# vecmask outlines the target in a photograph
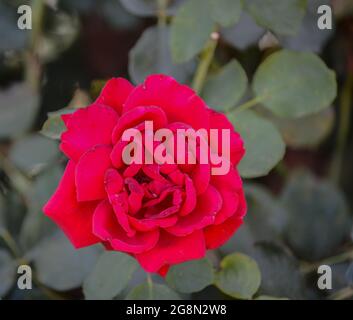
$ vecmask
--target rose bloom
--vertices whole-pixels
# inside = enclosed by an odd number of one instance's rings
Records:
[[[102,243],[107,249],[125,252],[135,257],[146,272],[159,272],[162,276],[167,273],[169,266],[190,260],[204,257],[207,249],[214,249],[224,244],[242,223],[246,210],[246,204],[241,180],[236,167],[245,153],[242,139],[225,116],[210,109],[200,97],[190,88],[177,82],[172,77],[161,75],[150,75],[144,83],[136,87],[120,77],[109,80],[97,100],[90,106],[62,116],[67,130],[62,134],[60,148],[69,159],[66,169],[57,189],[44,208],[45,214],[55,221],[76,248]],[[122,152],[127,143],[120,138],[125,130],[131,128],[143,130],[145,121],[153,121],[155,130],[163,128],[230,129],[230,155],[231,167],[227,175],[211,175],[211,164],[136,164],[126,165],[122,160]]]

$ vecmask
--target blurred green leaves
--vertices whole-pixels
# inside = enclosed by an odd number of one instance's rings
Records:
[[[311,114],[317,112],[330,106],[335,98],[337,93],[337,86],[335,78],[335,73],[329,69],[319,57],[310,53],[302,53],[283,50],[271,55],[261,64],[256,73],[254,78],[253,89],[257,97],[261,100],[263,105],[277,115],[283,117],[299,117]]]
[[[191,293],[203,290],[204,288],[213,283],[214,273],[213,268],[210,262],[206,258],[199,260],[194,260],[173,266],[170,269],[166,277],[166,280],[168,284],[177,291],[183,293]]]
[[[221,291],[237,299],[250,299],[257,291],[261,282],[261,276],[260,271],[255,261],[244,254],[236,253],[227,256],[222,260],[220,265],[221,269],[216,275],[215,284]]]
[[[242,9],[242,0],[211,0],[211,15],[214,21],[219,24],[223,27],[228,27],[235,24],[239,21]]]
[[[2,250],[0,248],[0,299],[6,295],[6,294],[11,288],[15,280],[16,270],[16,263],[12,258],[7,252],[8,251]]]
[[[226,111],[230,109],[236,105],[243,96],[247,88],[248,81],[247,76],[241,65],[235,60],[233,60],[223,67],[215,74],[210,76],[205,84],[203,91],[203,97],[206,103],[211,107],[216,110],[221,111]]]
[[[123,253],[111,251],[103,253],[99,258],[95,266],[83,283],[83,291],[86,299],[101,300],[105,300],[112,299],[122,292],[122,291],[127,285],[138,266],[136,260],[132,257]]]
[[[176,292],[164,285],[153,283],[144,283],[140,285],[131,290],[131,292],[127,295],[126,300],[179,300],[181,299]]]
[[[285,150],[285,146],[280,134],[273,124],[269,121],[259,116],[254,111],[246,110],[238,113],[234,112],[229,114],[229,119],[233,124],[236,131],[239,132],[243,139],[245,144],[246,153],[238,167],[242,177],[251,178],[257,177],[265,175],[283,158]]]
[[[279,1],[275,0],[245,0],[245,8],[260,26],[267,28],[279,34],[290,35],[294,35],[298,31],[306,9],[307,1],[305,0],[283,0]]]

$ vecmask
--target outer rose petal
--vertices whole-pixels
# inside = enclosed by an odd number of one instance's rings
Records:
[[[236,230],[240,227],[243,222],[243,219],[235,215],[218,225],[213,225],[209,226],[204,229],[204,233],[206,244],[207,249],[215,249],[222,245],[229,240]]]
[[[213,129],[230,129],[230,161],[235,165],[237,165],[245,154],[244,144],[239,134],[235,132],[233,126],[224,114],[219,113],[212,110],[210,110],[210,127]],[[219,154],[221,154],[222,143],[221,134],[219,132],[219,140],[218,144]]]
[[[92,148],[84,154],[83,154],[78,163],[76,167],[76,173],[75,178],[77,190],[77,197],[78,201],[86,201],[99,200],[105,198],[106,194],[104,182],[105,174],[106,172],[111,166],[110,154],[112,149],[110,146],[104,146],[100,145]]]
[[[105,105],[109,106],[113,108],[120,114],[122,113],[123,104],[124,104],[127,98],[134,88],[134,86],[128,81],[122,78],[113,78],[107,82],[96,101],[96,103]]]
[[[86,108],[79,109],[66,121],[68,130],[63,133],[61,137],[61,143],[60,148],[68,157],[76,162],[78,161],[82,154],[94,146],[102,144],[105,145],[109,145],[112,143],[111,136],[118,119],[118,115],[112,108],[102,105],[94,104]]]
[[[104,241],[109,241],[114,250],[137,254],[152,249],[158,241],[159,237],[159,231],[155,230],[141,233],[137,233],[132,237],[128,237],[126,233],[118,223],[116,219],[115,214],[111,206],[107,200],[103,200],[97,207],[94,213],[93,222],[93,230],[94,234]]]
[[[161,231],[159,240],[156,246],[152,249],[143,253],[134,255],[146,272],[158,272],[163,266],[170,265],[181,263],[190,260],[203,258],[205,254],[205,245],[204,236],[202,231],[197,231],[185,237],[176,237],[165,232]]]
[[[92,229],[92,220],[94,211],[96,207],[96,202],[78,203],[76,199],[75,176],[75,165],[73,161],[69,161],[63,176],[56,191],[43,209],[46,215],[53,219],[64,232],[76,248],[87,246],[100,242],[100,239],[94,236]]]
[[[210,124],[209,120],[210,116],[207,105],[199,98],[193,90],[186,86],[180,84],[171,77],[163,75],[151,75],[146,79],[145,83],[135,88],[125,103],[123,111],[126,112],[134,108],[141,106],[157,106],[161,108],[166,112],[169,122],[179,121],[184,122],[190,125],[195,129],[204,128],[208,129]]]

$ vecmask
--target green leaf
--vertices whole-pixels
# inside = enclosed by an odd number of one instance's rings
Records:
[[[243,254],[237,253],[226,256],[221,262],[221,270],[216,275],[215,285],[223,292],[237,299],[251,299],[253,295],[257,292],[261,282],[261,276],[260,271],[255,261],[251,258]]]
[[[182,293],[190,293],[197,292],[202,290],[206,287],[212,284],[214,275],[213,267],[212,266],[208,259],[203,259],[199,260],[194,260],[184,263],[172,266],[168,272],[166,279],[167,283],[174,289]]]
[[[280,134],[271,122],[258,116],[255,112],[247,110],[239,112],[234,112],[229,115],[229,119],[233,124],[237,133],[238,131],[244,140],[246,153],[238,167],[241,175],[245,178],[252,178],[267,175],[272,168],[283,158],[285,151],[285,146]]]
[[[285,117],[300,117],[318,112],[330,106],[335,98],[337,93],[337,84],[335,78],[335,73],[327,67],[319,57],[310,53],[305,53],[293,52],[286,50],[282,50],[271,55],[262,63],[255,74],[253,88],[256,95],[261,100],[263,105],[278,116]]]
[[[83,283],[83,291],[86,299],[99,300],[107,300],[112,299],[122,292],[125,289],[133,274],[136,270],[138,266],[136,260],[127,254],[113,251],[114,252],[106,252],[101,255],[97,263]]]
[[[352,225],[352,218],[350,217],[347,204],[343,194],[336,186],[327,181],[314,178],[312,175],[305,171],[300,171],[293,175],[285,188],[281,197],[283,203],[289,211],[289,218],[286,227],[285,237],[288,243],[296,255],[304,259],[311,261],[322,259],[334,253],[338,246],[349,236]]]
[[[226,28],[221,31],[222,37],[231,45],[236,48],[239,48],[240,50],[244,50],[253,45],[257,44],[261,37],[265,32],[265,30],[257,25],[249,15],[243,12],[238,23],[232,27]]]
[[[243,97],[247,88],[248,81],[247,76],[244,70],[237,60],[233,60],[225,66],[216,74],[209,77],[206,82],[203,91],[203,97],[208,105],[216,110],[222,111],[226,111],[235,106],[238,101]]]
[[[158,13],[158,1],[160,0],[120,0],[121,3],[124,8],[129,12],[135,15],[140,16],[146,17],[147,16],[156,16]],[[176,10],[184,0],[168,0],[167,3],[169,4],[167,10],[167,14],[170,15],[174,14]]]
[[[295,119],[289,119],[277,117],[271,114],[268,118],[275,124],[281,133],[287,145],[294,148],[310,148],[318,146],[332,131],[334,125],[335,115],[333,108],[328,108],[311,115],[306,116]]]
[[[242,9],[242,0],[211,0],[211,10],[212,10],[211,14],[214,21],[218,23],[224,27],[228,27],[235,24],[239,21]]]
[[[282,1],[274,0],[245,0],[245,8],[260,26],[267,28],[276,33],[286,35],[294,35],[298,32],[300,25],[305,13],[307,2],[306,0],[280,0]]]
[[[181,6],[173,20],[171,26],[171,41],[170,41],[173,60],[177,63],[182,63],[190,60],[202,50],[210,37],[214,27],[214,23],[210,17],[210,5],[208,0],[189,0]]]
[[[281,42],[285,48],[302,51],[311,51],[316,53],[320,53],[322,49],[325,45],[329,39],[334,33],[334,29],[319,29],[317,24],[318,22],[318,7],[322,5],[330,5],[332,0],[310,0],[308,4],[308,10],[304,18],[299,31],[296,36],[285,37]]]
[[[34,93],[32,89],[24,83],[14,85],[5,91],[0,91],[1,110],[0,125],[0,138],[3,138],[17,136],[28,130],[34,121],[39,104],[38,96]]]
[[[73,109],[68,109],[66,108],[61,110],[53,112],[48,113],[48,118],[45,122],[40,133],[49,138],[54,139],[60,139],[61,135],[66,129],[65,125],[61,117],[64,114],[69,114],[75,112],[75,110]]]
[[[167,74],[174,77],[178,81],[184,83],[191,77],[195,68],[195,60],[184,64],[175,65],[172,61],[169,43],[170,39],[170,31],[168,27],[154,27],[156,26],[146,29],[134,47],[130,52],[129,57],[129,72],[130,76],[135,83],[142,83],[148,75],[152,74],[161,73]]]
[[[302,299],[307,298],[305,292],[304,281],[299,269],[299,264],[297,260],[288,253],[288,249],[273,243],[265,242],[257,242],[250,254],[256,261],[261,271],[262,279],[261,286],[259,292],[260,294],[281,297],[287,297],[291,299]]]
[[[32,134],[26,136],[23,138],[16,141],[15,142],[10,150],[9,157],[12,162],[20,169],[29,175],[34,175],[41,171],[44,167],[50,165],[57,158],[58,154],[58,147],[56,143],[41,136],[37,134]]]
[[[5,250],[0,250],[0,298],[4,297],[8,292],[11,288],[14,282],[16,273],[16,263],[11,257]]]
[[[150,285],[148,283],[144,283],[136,287],[127,295],[126,300],[179,300],[181,299],[176,292],[164,285],[156,284],[154,283]]]
[[[51,237],[44,239],[26,255],[26,258],[34,263],[39,281],[51,288],[60,291],[65,291],[80,287],[86,277],[96,263],[98,256],[98,249],[95,247],[90,247],[78,250],[77,251],[61,232],[58,232]]]
[[[19,240],[22,247],[27,251],[44,238],[51,235],[57,229],[53,221],[42,213],[42,208],[54,192],[55,191],[64,171],[60,165],[55,165],[45,171],[38,176],[36,178],[27,196],[28,202],[28,210],[22,223]]]

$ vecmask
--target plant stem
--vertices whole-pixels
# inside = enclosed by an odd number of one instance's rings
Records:
[[[0,232],[0,239],[1,237],[9,249],[12,254],[14,258],[18,259],[21,255],[20,249],[18,247],[16,243],[10,233],[5,229],[1,229]]]
[[[353,260],[353,249],[350,250],[342,253],[338,255],[334,256],[328,258],[313,264],[307,264],[302,266],[301,271],[304,273],[308,273],[313,272],[317,270],[319,266],[324,265],[332,265],[342,263],[351,260]]]
[[[258,96],[246,102],[232,110],[233,114],[238,113],[239,113],[252,107],[258,104],[264,100],[264,97],[262,96]]]
[[[166,26],[167,24],[167,9],[169,1],[170,0],[158,0],[157,5],[158,3],[158,14],[157,12],[158,18],[158,25]]]
[[[350,128],[350,123],[351,111],[353,96],[353,73],[350,73],[344,84],[341,95],[340,102],[339,125],[335,152],[334,157],[332,161],[330,174],[332,179],[335,183],[339,183],[341,177],[344,153],[347,142],[349,132]]]
[[[149,295],[149,297],[152,301],[153,299],[153,282],[152,277],[150,273],[147,273],[147,280]]]
[[[200,62],[197,69],[193,82],[192,86],[197,93],[200,94],[204,85],[208,72],[210,66],[216,50],[219,39],[219,33],[216,31],[211,34],[210,38],[203,51],[201,55]]]
[[[330,300],[343,300],[348,299],[352,297],[353,297],[353,288],[349,287],[347,287],[338,291],[330,296],[329,297]]]

